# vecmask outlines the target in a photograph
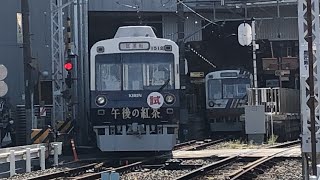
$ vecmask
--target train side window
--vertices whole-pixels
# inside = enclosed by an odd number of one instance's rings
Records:
[[[105,135],[105,128],[98,128],[98,135]]]
[[[167,134],[174,134],[175,128],[171,127],[167,127]]]
[[[122,135],[122,126],[121,125],[117,125],[116,128],[116,135]]]
[[[122,72],[121,68],[122,68],[120,61],[120,57],[119,55],[111,54],[107,55],[98,55],[96,58],[96,86],[97,90],[103,91],[110,90],[121,90],[122,79],[121,76]],[[107,59],[108,61],[105,60]]]
[[[215,119],[215,122],[218,123],[223,123],[224,121],[224,119],[222,118],[219,118]]]
[[[139,126],[139,130],[142,135],[146,134],[146,128],[144,124],[143,124]]]
[[[150,125],[150,134],[157,134],[156,129],[156,125]]]
[[[109,131],[110,135],[115,135],[116,131],[115,126],[110,126],[110,130]]]
[[[161,126],[157,126],[157,134],[163,134],[163,127]]]
[[[132,125],[130,124],[131,125],[127,125],[126,128],[126,134],[128,135],[132,135]]]

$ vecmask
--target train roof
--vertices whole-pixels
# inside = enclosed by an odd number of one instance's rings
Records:
[[[210,75],[210,78],[235,78],[240,76],[239,75],[251,76],[252,75],[249,71],[236,69],[230,69],[228,70],[220,70],[211,72],[206,75],[206,79],[208,79]],[[237,74],[232,74],[235,73]]]
[[[157,38],[152,28],[153,27],[147,26],[122,26],[124,27],[119,27],[114,37],[114,38],[131,37],[152,37]]]

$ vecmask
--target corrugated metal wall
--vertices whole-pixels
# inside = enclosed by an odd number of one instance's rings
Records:
[[[257,39],[267,39],[275,41],[276,40],[298,40],[298,19],[296,18],[293,18],[289,19],[279,19],[257,20],[256,23],[256,31]]]
[[[256,31],[257,39],[267,39],[275,41],[276,40],[298,40],[298,32],[297,5],[291,5],[289,6],[280,6],[279,12],[280,18],[278,18],[277,7],[275,6],[271,7],[257,8],[251,8],[248,13],[248,17],[252,17],[256,18]]]
[[[141,11],[150,12],[172,12],[176,11],[176,1],[168,0],[90,0],[89,3],[89,11],[137,11],[135,7],[139,6],[139,10]]]
[[[186,42],[193,41],[201,41],[202,39],[202,31],[200,30],[202,26],[201,25],[201,20],[199,17],[195,16],[192,14],[188,14],[186,15],[185,24],[185,37],[187,37],[192,34],[193,35],[189,37],[191,38],[186,39]],[[163,38],[167,38],[172,40],[176,42],[178,37],[177,24],[177,16],[173,14],[171,15],[163,15]]]

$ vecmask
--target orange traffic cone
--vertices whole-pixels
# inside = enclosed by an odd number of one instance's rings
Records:
[[[76,149],[74,144],[74,140],[73,139],[69,140],[71,141],[72,151],[73,151],[74,161],[78,161],[79,160],[78,157],[77,152],[76,154]]]

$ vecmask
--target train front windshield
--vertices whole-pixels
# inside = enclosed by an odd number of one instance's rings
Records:
[[[216,79],[212,80],[212,79],[208,81],[208,99],[211,100],[220,99],[237,98],[241,98],[245,96],[246,94],[246,89],[250,87],[250,79],[235,79],[237,78],[231,79]]]
[[[165,84],[167,84],[163,89],[174,89],[174,73],[173,69],[174,65],[174,55],[167,53],[126,53],[120,54],[105,54],[96,56],[96,89],[99,91],[109,91],[132,90],[157,90]]]

